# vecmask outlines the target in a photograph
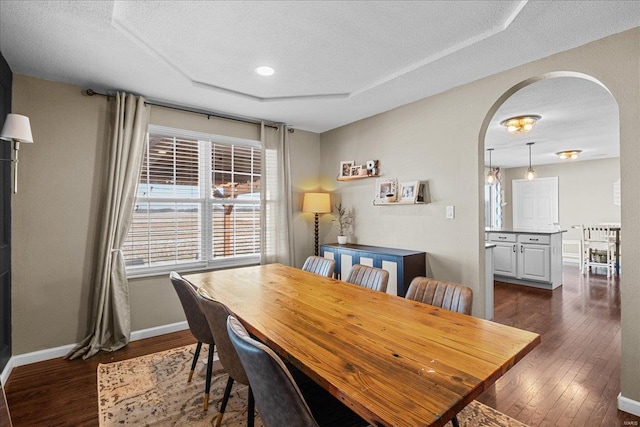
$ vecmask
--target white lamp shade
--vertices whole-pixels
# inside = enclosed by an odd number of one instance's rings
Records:
[[[304,197],[303,206],[303,212],[310,213],[327,213],[331,212],[330,195],[329,193],[305,193]]]
[[[29,118],[25,116],[16,114],[8,114],[5,121],[4,125],[0,134],[0,139],[11,141],[16,140],[23,143],[33,143],[33,139],[30,124]]]

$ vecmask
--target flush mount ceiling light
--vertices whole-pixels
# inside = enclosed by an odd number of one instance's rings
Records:
[[[579,154],[583,151],[581,150],[564,150],[566,151],[562,151],[555,153],[555,154],[559,156],[559,158],[563,160],[570,159],[577,159]]]
[[[535,143],[533,142],[529,142],[525,145],[527,145],[529,149],[529,166],[525,174],[525,178],[530,181],[534,180],[537,176],[537,174],[533,168],[532,169],[531,160],[531,146]]]
[[[493,184],[496,180],[495,172],[494,171],[492,167],[492,159],[491,155],[492,155],[493,148],[486,149],[489,153],[489,171],[486,176],[486,180],[489,185]]]
[[[272,67],[266,66],[260,66],[255,69],[255,71],[256,73],[262,76],[269,76],[273,75],[275,71],[274,70]]]
[[[516,134],[525,133],[529,131],[533,128],[537,121],[541,119],[541,116],[537,115],[524,115],[510,118],[503,120],[500,124],[505,127],[509,133]]]

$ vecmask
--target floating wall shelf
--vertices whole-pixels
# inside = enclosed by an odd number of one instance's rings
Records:
[[[380,176],[378,175],[357,175],[359,176],[354,176],[342,177],[338,176],[336,179],[338,180],[336,181],[349,181],[362,179],[371,178],[376,178]]]
[[[398,205],[415,205],[424,204],[426,203],[422,201],[410,202],[378,202],[374,201],[373,204],[375,206],[379,206]]]

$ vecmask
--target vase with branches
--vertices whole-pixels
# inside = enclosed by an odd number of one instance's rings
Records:
[[[335,204],[333,212],[334,217],[333,221],[338,231],[338,244],[345,244],[347,240],[349,229],[352,225],[354,219],[352,211],[348,210],[340,203],[336,205]]]

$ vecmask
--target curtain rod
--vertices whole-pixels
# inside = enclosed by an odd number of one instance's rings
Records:
[[[258,119],[246,118],[230,115],[219,113],[215,113],[192,109],[174,106],[174,105],[158,103],[145,100],[145,105],[149,105],[154,106],[186,112],[204,115],[209,119],[212,117],[228,120],[252,124],[260,124],[262,121]],[[102,93],[95,91],[92,89],[88,89],[81,91],[88,96],[92,96],[96,95],[108,98],[116,96],[108,93]],[[269,122],[265,121],[265,127],[269,127],[275,129],[279,129],[279,127],[284,125],[284,123]],[[288,129],[291,133],[294,129]]]

